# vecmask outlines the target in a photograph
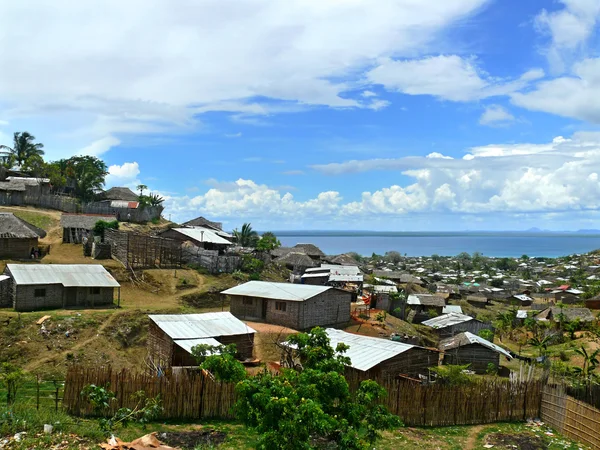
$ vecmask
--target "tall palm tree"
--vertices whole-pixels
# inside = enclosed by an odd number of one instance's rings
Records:
[[[245,247],[255,247],[258,241],[259,237],[258,233],[253,230],[250,223],[244,223],[242,226],[241,231],[236,228],[233,232],[234,239],[240,246]]]
[[[42,157],[44,154],[43,147],[44,147],[42,143],[35,143],[35,137],[26,131],[24,132],[15,132],[13,138],[13,146],[11,147],[4,145],[0,145],[0,149],[7,150],[14,156],[14,161],[21,167],[27,159],[33,156],[37,156]]]

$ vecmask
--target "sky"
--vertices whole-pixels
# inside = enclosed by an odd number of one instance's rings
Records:
[[[27,0],[0,4],[0,143],[10,144],[13,131],[28,131],[44,144],[49,161],[82,153],[101,157],[108,165],[107,187],[145,185],[165,198],[165,217],[181,222],[202,215],[232,229],[250,221],[257,230],[376,230],[387,231],[522,230],[534,227],[553,230],[600,229],[600,0],[435,0],[178,0],[89,0],[84,2]]]

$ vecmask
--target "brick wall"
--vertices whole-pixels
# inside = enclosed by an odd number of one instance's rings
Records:
[[[30,311],[46,309],[54,309],[63,307],[63,286],[58,284],[51,284],[47,285],[21,285],[15,286],[15,292],[14,309],[17,311]],[[41,297],[36,297],[35,294],[36,289],[45,289],[45,296]]]

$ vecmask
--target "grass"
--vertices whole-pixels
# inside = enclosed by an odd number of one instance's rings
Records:
[[[59,222],[57,219],[55,214],[47,213],[39,211],[34,211],[30,209],[12,208],[0,208],[0,210],[6,210],[7,212],[11,212],[16,216],[23,220],[24,220],[37,227],[47,231],[58,226]]]

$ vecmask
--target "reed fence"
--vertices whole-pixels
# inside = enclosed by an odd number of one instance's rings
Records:
[[[382,403],[393,413],[397,415],[409,426],[437,426],[479,424],[526,419],[539,416],[542,382],[514,383],[499,379],[463,386],[421,385],[407,380],[377,380],[388,392]],[[135,403],[131,395],[142,390],[150,397],[160,396],[164,410],[162,417],[176,419],[192,419],[211,418],[230,419],[234,417],[232,408],[236,400],[234,385],[220,382],[200,373],[157,377],[125,371],[114,371],[109,368],[74,368],[69,369],[64,392],[64,405],[70,414],[85,416],[93,414],[93,409],[80,395],[81,390],[88,384],[104,385],[109,384],[111,390],[116,393],[116,400],[112,406],[111,413],[122,407],[133,407]],[[350,389],[357,389],[361,379],[349,376]]]
[[[569,396],[565,387],[558,385],[549,385],[544,387],[543,392],[541,406],[541,419],[568,437],[585,444],[591,448],[596,450],[600,449],[600,410],[588,404]]]

